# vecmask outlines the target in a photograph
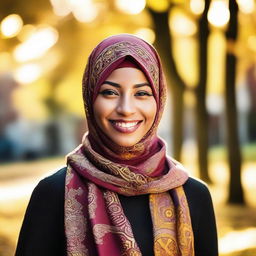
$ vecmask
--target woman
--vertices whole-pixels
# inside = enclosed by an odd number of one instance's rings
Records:
[[[33,192],[22,227],[15,256],[88,255],[104,255],[109,256],[126,255],[143,256],[159,255],[214,256],[218,255],[215,219],[210,195],[207,187],[198,181],[188,177],[181,164],[167,156],[164,141],[157,136],[157,128],[162,114],[166,96],[166,86],[161,64],[157,53],[153,47],[144,41],[132,35],[123,34],[110,37],[101,42],[90,55],[83,79],[83,95],[89,131],[84,137],[81,145],[68,155],[66,167],[40,182]]]

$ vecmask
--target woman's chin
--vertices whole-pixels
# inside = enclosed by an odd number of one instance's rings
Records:
[[[119,139],[117,138],[113,139],[115,140],[112,139],[116,144],[122,147],[130,147],[134,146],[138,141],[139,143],[139,140],[134,140],[133,138],[129,139],[127,138],[126,140],[124,137]]]

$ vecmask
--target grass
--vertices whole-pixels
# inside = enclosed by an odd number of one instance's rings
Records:
[[[242,144],[241,151],[242,157],[244,162],[255,162],[256,160],[256,142],[252,143],[250,143],[243,145]],[[227,159],[227,150],[225,146],[223,145],[217,145],[219,146],[214,146],[210,148],[209,153],[210,160],[226,161]]]

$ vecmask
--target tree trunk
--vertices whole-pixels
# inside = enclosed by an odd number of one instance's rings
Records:
[[[196,102],[195,111],[196,123],[195,121],[196,127],[196,134],[198,151],[199,171],[199,175],[201,179],[209,183],[211,183],[208,171],[208,115],[206,107],[206,94],[207,72],[207,44],[209,32],[208,26],[207,15],[209,8],[209,0],[205,0],[205,9],[202,15],[199,20],[199,32],[198,36],[199,44],[199,79],[197,88],[195,90]]]
[[[238,129],[237,107],[236,103],[235,90],[236,64],[236,57],[232,51],[228,50],[226,56],[226,88],[225,92],[226,108],[226,130],[228,153],[228,157],[230,172],[230,179],[229,190],[228,203],[244,203],[244,198],[242,186],[241,181],[241,155],[239,142]],[[237,19],[238,7],[236,1],[229,1],[230,16],[230,20],[228,28],[226,32],[226,36],[228,44],[236,41],[238,32],[238,24]]]
[[[172,137],[173,139],[173,157],[178,160],[182,159],[181,158],[181,154],[183,138],[183,119],[184,103],[183,96],[185,88],[185,85],[177,70],[172,52],[172,40],[168,23],[168,18],[169,10],[165,12],[160,13],[149,9],[153,19],[155,27],[156,37],[156,48],[157,48],[164,66],[166,77],[169,85],[171,89],[172,99],[172,109],[173,131]]]

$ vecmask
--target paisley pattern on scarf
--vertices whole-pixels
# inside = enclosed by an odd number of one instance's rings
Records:
[[[135,240],[133,236],[132,230],[129,222],[125,215],[121,206],[121,204],[117,195],[117,194],[110,191],[106,191],[105,193],[104,191],[104,197],[106,201],[106,204],[109,215],[113,224],[116,228],[116,232],[117,234],[118,232],[122,242],[122,255],[126,253],[131,256],[136,250],[139,254],[140,253],[139,249]]]
[[[94,237],[96,246],[105,248],[105,246],[118,241],[118,245],[119,255],[142,255],[134,238],[130,224],[123,211],[117,193],[129,196],[146,193],[150,193],[150,207],[152,219],[154,235],[154,251],[157,256],[163,255],[170,256],[194,256],[193,241],[193,235],[188,205],[185,194],[181,185],[186,181],[187,175],[181,165],[176,161],[170,161],[170,169],[167,174],[159,177],[147,182],[146,186],[141,190],[133,184],[133,180],[128,181],[123,179],[122,172],[105,172],[98,169],[90,161],[82,152],[86,152],[81,145],[67,157],[69,169],[66,178],[70,183],[74,182],[76,188],[80,186],[89,194],[83,195],[80,189],[69,189],[66,186],[66,197],[65,202],[72,200],[72,204],[66,203],[65,207],[66,211],[66,225],[67,229],[72,225],[74,231],[79,228],[82,222],[86,223],[89,222],[92,229],[90,236]],[[83,244],[88,244],[82,241],[81,237],[87,238],[80,233],[79,239],[72,243],[77,248],[83,248]],[[83,200],[84,195],[88,200],[88,209],[83,209],[79,200]],[[68,250],[73,253],[74,246],[69,246]],[[72,238],[74,234],[69,231],[68,235]],[[84,219],[81,220],[81,211],[83,211],[82,215]],[[154,188],[154,181],[158,184]],[[91,148],[91,155],[93,151]]]
[[[191,222],[190,215],[186,214],[185,211],[188,207],[185,194],[183,189],[181,186],[174,189],[169,193],[153,194],[150,195],[150,205],[152,217],[153,225],[155,230],[154,245],[154,251],[156,256],[160,256],[164,255],[169,256],[194,256],[193,245],[193,235],[191,232]]]
[[[190,215],[187,214],[185,209],[189,208],[188,207],[188,204],[184,191],[182,187],[178,187],[178,188],[172,191],[171,192],[176,203],[175,204],[176,213],[177,217],[177,227],[179,228],[178,233],[178,241],[182,255],[187,256],[194,255],[193,232],[192,234],[191,229],[191,220]],[[190,253],[193,251],[193,254]]]
[[[130,42],[125,41],[119,42],[109,46],[104,50],[102,52],[97,58],[92,68],[93,71],[91,77],[93,84],[97,84],[97,80],[107,67],[117,60],[125,56],[130,55],[136,59],[140,59],[140,63],[144,65],[146,70],[148,70],[150,74],[153,79],[154,85],[156,87],[156,91],[158,91],[159,83],[159,70],[158,66],[154,64],[158,61],[151,56],[142,46]]]
[[[66,236],[69,238],[67,242],[67,256],[82,256],[89,255],[87,249],[83,243],[85,233],[86,233],[86,220],[83,215],[83,207],[77,198],[83,195],[83,190],[80,186],[76,189],[71,188],[67,190],[67,187],[75,176],[69,167],[67,170],[66,180],[65,201],[65,228]]]
[[[100,164],[103,157],[96,157],[98,154],[90,148],[90,155],[95,153],[95,158],[88,158],[88,155],[83,155],[89,152],[81,145],[68,155],[68,165],[74,169],[83,177],[106,189],[110,189],[124,195],[134,195],[163,192],[175,187],[179,186],[187,180],[188,176],[183,166],[176,161],[166,157],[166,164],[169,168],[169,170],[166,174],[159,176],[153,178],[144,174],[139,174],[134,171],[129,170],[131,177],[126,179],[123,178],[123,168],[128,168],[126,165],[116,164],[110,161],[106,160],[108,164],[104,166]],[[88,138],[85,135],[84,140],[87,140],[86,145],[91,148]],[[153,175],[156,169],[154,169],[147,175]],[[151,162],[150,158],[143,162],[146,166],[148,161]],[[142,181],[146,180],[146,183],[142,182],[138,184],[138,180],[140,181],[142,175]],[[113,166],[115,166],[116,172],[112,172]],[[140,178],[134,178],[137,174]],[[136,167],[132,168],[136,171]],[[98,162],[96,162],[98,158]]]
[[[97,201],[96,186],[92,183],[88,183],[88,209],[90,218],[95,218],[95,214],[97,206]]]

